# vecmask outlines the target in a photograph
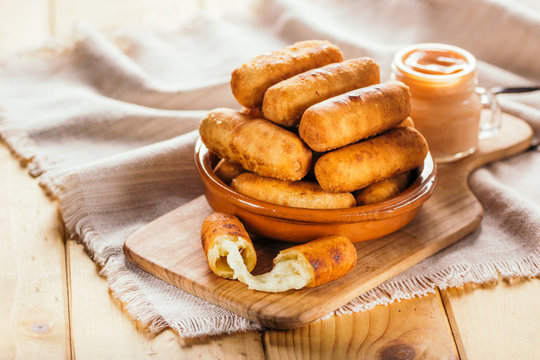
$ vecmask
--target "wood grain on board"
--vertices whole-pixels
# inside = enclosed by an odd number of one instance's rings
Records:
[[[242,283],[217,277],[209,269],[200,244],[200,226],[204,218],[212,211],[202,196],[144,226],[127,239],[124,250],[128,259],[150,273],[193,294],[270,328],[296,328],[319,318],[465,236],[480,224],[483,212],[481,205],[468,188],[467,179],[471,171],[484,164],[525,150],[530,145],[532,130],[524,121],[506,114],[499,135],[482,141],[479,150],[472,156],[461,161],[439,167],[437,185],[434,193],[413,221],[401,230],[382,238],[356,244],[359,262],[349,274],[328,284],[313,288],[274,294],[250,290]],[[259,240],[256,244],[260,271],[269,269],[274,255],[287,244]]]

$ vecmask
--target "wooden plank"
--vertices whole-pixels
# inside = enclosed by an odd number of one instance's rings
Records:
[[[62,224],[59,219],[56,203],[49,200],[35,180],[30,177],[2,143],[0,147],[0,216],[0,290],[2,297],[0,304],[0,318],[2,322],[0,329],[0,357],[4,359],[62,359],[70,357],[67,294],[64,245],[62,231]]]
[[[516,279],[481,285],[471,284],[442,291],[442,297],[456,341],[462,359],[511,359],[530,360],[537,359],[540,352],[540,309],[539,305],[540,293],[540,278],[533,279]]]
[[[124,250],[128,259],[150,273],[191,293],[268,327],[289,329],[302,326],[328,313],[465,236],[479,225],[482,215],[481,205],[468,187],[467,180],[469,173],[480,165],[525,150],[530,143],[532,132],[529,126],[521,120],[510,116],[505,116],[503,128],[498,136],[485,140],[476,154],[462,161],[438,167],[439,179],[434,194],[411,224],[399,231],[382,238],[356,244],[358,258],[362,259],[352,271],[343,277],[323,286],[295,291],[273,294],[250,290],[242,283],[219,278],[210,271],[200,244],[200,226],[204,218],[212,211],[203,197],[199,198],[163,216],[138,230],[126,240]],[[268,269],[275,254],[285,244],[268,241],[254,243],[258,253],[260,268]]]
[[[2,0],[0,3],[0,51],[14,51],[33,46],[37,46],[51,36],[50,29],[50,23],[48,5],[49,0]]]
[[[405,301],[393,303],[388,306],[378,306],[369,311],[333,317],[312,323],[301,328],[286,331],[278,330],[267,331],[264,336],[267,359],[458,359],[457,351],[440,298],[438,293]]]
[[[229,359],[246,358],[263,359],[264,355],[259,332],[251,332],[194,340],[181,340],[173,330],[166,330],[154,337],[135,323],[125,311],[121,309],[121,304],[109,295],[107,281],[98,275],[96,266],[84,251],[83,246],[72,241],[67,241],[68,268],[70,283],[70,309],[73,357],[79,360],[90,359],[155,359],[191,359],[210,358]]]

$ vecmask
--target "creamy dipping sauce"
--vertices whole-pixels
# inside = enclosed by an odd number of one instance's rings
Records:
[[[434,49],[417,49],[404,56],[403,63],[409,68],[420,73],[434,75],[446,75],[455,74],[465,70],[469,65],[466,58],[460,54],[453,52]]]
[[[409,86],[411,94],[411,115],[416,127],[424,136],[428,142],[430,150],[436,161],[441,162],[453,161],[473,153],[477,147],[478,139],[480,115],[482,106],[479,98],[475,91],[477,83],[476,60],[469,52],[453,46],[441,44],[419,44],[404,49],[397,53],[392,64],[392,78],[403,82]]]

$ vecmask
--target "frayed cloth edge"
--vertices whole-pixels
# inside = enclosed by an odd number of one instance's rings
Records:
[[[64,189],[58,195],[65,224],[71,238],[81,242],[94,262],[101,267],[100,275],[107,278],[109,287],[114,297],[120,300],[126,310],[132,318],[139,322],[153,334],[156,334],[167,328],[171,328],[177,332],[180,337],[189,338],[236,332],[262,329],[259,325],[241,317],[235,315],[204,319],[202,318],[169,322],[156,310],[136,281],[131,278],[131,274],[124,264],[124,255],[119,255],[116,248],[105,249],[94,246],[103,242],[95,240],[100,236],[93,227],[87,214],[80,205],[84,200],[78,185],[79,178],[76,174],[63,176],[52,184],[58,188]],[[223,329],[232,329],[229,331]]]

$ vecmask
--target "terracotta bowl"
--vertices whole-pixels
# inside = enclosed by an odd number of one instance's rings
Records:
[[[434,190],[436,175],[436,168],[433,160],[429,152],[422,167],[418,169],[418,175],[416,179],[405,191],[386,201],[378,203],[344,209],[310,209],[296,208],[263,202],[240,194],[227,185],[214,174],[213,169],[218,160],[216,156],[211,154],[199,138],[195,148],[195,162],[205,190],[205,196],[210,206],[215,211],[233,214],[240,218],[248,232],[267,238],[275,239],[289,242],[302,243],[327,235],[338,234],[348,237],[351,241],[356,242],[374,239],[396,231],[408,224],[418,212],[421,206],[430,196]]]

